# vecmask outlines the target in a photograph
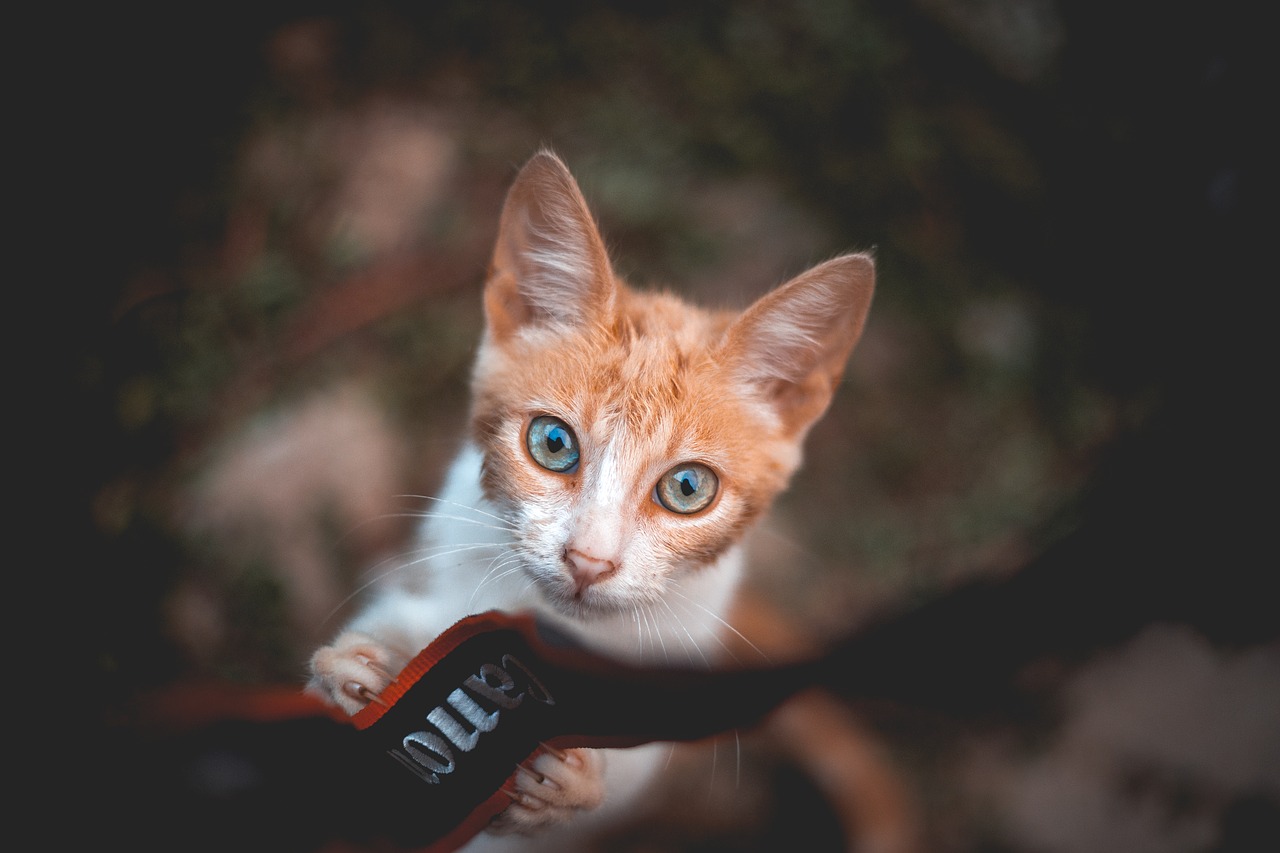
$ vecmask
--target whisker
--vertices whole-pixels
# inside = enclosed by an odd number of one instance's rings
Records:
[[[647,615],[646,618],[652,617],[652,623],[654,626],[654,634],[662,651],[664,661],[670,664],[670,659],[662,632],[660,622],[657,618],[656,614],[652,614],[651,605],[646,605],[645,611]]]
[[[773,663],[772,659],[736,628],[713,611],[694,599],[682,593],[675,585],[669,587],[671,592],[711,617],[745,643],[766,663]],[[737,660],[731,649],[721,640],[721,645]]]
[[[518,598],[522,600],[535,585],[537,583],[535,578],[530,577],[521,591]]]
[[[504,578],[521,571],[522,567],[520,561],[519,555],[513,552],[509,552],[495,557],[490,568],[477,584],[468,600],[467,606],[469,610],[482,590],[487,585],[496,583]]]
[[[516,528],[508,522],[501,524],[492,524],[480,519],[471,518],[464,516],[434,511],[406,511],[406,512],[387,514],[383,517],[410,517],[420,519],[436,519],[446,521],[453,521],[467,524],[484,529],[489,529],[512,533],[516,532]]]
[[[455,555],[488,548],[506,548],[505,543],[476,543],[465,545],[444,545],[432,546],[416,550],[410,553],[419,555],[412,560],[398,567],[393,571],[398,571],[420,565],[432,560],[450,557]]]
[[[522,571],[519,565],[508,568],[500,574],[489,580],[492,584]],[[483,585],[477,586],[468,602],[468,609],[472,606],[482,589]]]
[[[509,520],[495,514],[458,502],[429,496],[409,495],[399,495],[398,498],[411,498],[423,500],[433,500],[470,510],[500,523],[499,525],[488,524],[478,519],[419,510],[381,513],[352,524],[339,535],[339,541],[346,540],[359,530],[376,522],[399,518],[409,518],[418,519],[437,518],[471,524],[479,527],[507,532],[515,532],[516,528]]]
[[[510,521],[502,516],[486,511],[474,506],[464,503],[434,496],[424,495],[399,495],[400,498],[431,501],[446,504],[467,510],[502,523],[510,527]]]
[[[507,550],[494,556],[489,562],[486,572],[477,583],[477,590],[487,583],[497,579],[494,574],[520,561],[519,554],[513,550]]]
[[[487,579],[496,569],[500,565],[507,560],[519,557],[515,549],[507,548],[492,558],[491,558],[488,569],[485,576],[481,579],[480,583],[483,584]]]
[[[403,560],[407,557],[414,558],[400,563],[394,568],[392,572],[412,567],[436,558],[449,556],[458,553],[487,548],[500,548],[506,546],[502,543],[476,542],[478,543],[456,543],[428,545],[408,550],[396,556],[387,558],[370,567],[368,571],[376,571],[386,564]]]
[[[346,532],[349,533],[362,527],[377,521],[395,518],[411,518],[416,519],[437,518],[462,522],[478,526],[494,529],[508,530],[513,529],[510,525],[503,526],[490,524],[483,520],[456,515],[452,515],[430,510],[402,510],[404,511],[382,513],[355,524]]]
[[[336,615],[340,610],[354,599],[378,583],[398,573],[434,559],[485,548],[505,547],[497,543],[479,543],[468,545],[444,545],[412,550],[399,557],[390,557],[378,562],[369,568],[365,574],[372,574],[368,579],[354,588],[352,592],[335,605],[323,618],[322,623],[326,623]],[[378,571],[389,563],[395,563],[389,570]],[[403,561],[403,556],[416,555],[413,560]]]
[[[710,662],[688,629],[680,615],[673,609],[671,605],[664,597],[657,600],[664,605],[671,614],[677,625],[689,640],[689,645],[686,645],[681,638],[681,644],[690,663],[695,663],[693,656],[689,651],[689,646],[701,657],[704,666],[710,667]]]
[[[366,581],[358,585],[329,611],[321,622],[326,623],[331,619],[346,605],[373,586],[407,567],[407,564],[398,564],[386,571],[374,574]],[[369,570],[374,571],[380,566],[392,560],[388,559],[380,562]]]
[[[632,606],[633,622],[635,623],[637,632],[636,641],[637,656],[643,655],[643,638],[640,620],[639,605],[634,602]]]
[[[442,543],[431,545],[424,545],[406,552],[406,555],[421,555],[420,559],[428,559],[452,553],[487,548],[507,548],[509,543],[499,542],[470,542],[466,543]]]
[[[642,656],[646,648],[653,649],[653,627],[648,614],[643,608],[640,608],[640,615],[644,629],[644,637],[641,642],[640,647],[640,651]]]

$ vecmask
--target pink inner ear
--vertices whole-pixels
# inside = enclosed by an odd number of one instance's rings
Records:
[[[486,287],[486,304],[491,330],[498,339],[529,323],[569,327],[599,319],[612,308],[616,286],[604,244],[579,188],[565,166],[550,153],[539,153],[523,168],[509,191],[500,222],[492,265],[492,275]]]
[[[874,264],[866,255],[845,255],[813,268],[756,301],[729,329],[726,344],[726,360],[733,364],[736,374],[746,388],[770,400],[788,429],[803,431],[824,411],[843,373],[847,359],[862,332],[874,288]]]

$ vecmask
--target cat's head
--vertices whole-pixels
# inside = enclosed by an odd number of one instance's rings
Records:
[[[516,537],[524,568],[552,603],[577,616],[616,612],[657,599],[668,585],[722,556],[771,503],[800,463],[803,436],[828,405],[863,326],[873,291],[875,267],[867,255],[847,255],[821,264],[767,294],[743,312],[712,312],[687,305],[672,296],[631,291],[614,275],[601,237],[573,177],[555,155],[539,153],[522,169],[508,195],[484,296],[486,329],[474,373],[473,427],[484,456],[483,487],[519,530]]]

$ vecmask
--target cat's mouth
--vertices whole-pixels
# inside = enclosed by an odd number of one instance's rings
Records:
[[[582,588],[564,575],[538,577],[537,585],[544,599],[561,614],[578,620],[589,621],[600,619],[631,611],[633,605],[598,585]]]

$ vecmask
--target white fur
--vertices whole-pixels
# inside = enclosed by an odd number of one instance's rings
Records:
[[[531,580],[530,572],[548,569],[527,566],[513,550],[514,539],[501,520],[502,509],[485,499],[480,488],[481,452],[468,444],[454,462],[438,500],[430,503],[415,552],[387,578],[371,603],[346,628],[395,645],[402,654],[411,656],[462,617],[496,608],[507,612],[532,611],[578,638],[586,647],[621,659],[685,666],[705,666],[718,656],[725,615],[741,575],[743,558],[736,546],[711,565],[701,567],[676,583],[650,589],[651,603],[587,619],[571,617],[558,610]],[[626,810],[663,763],[670,747],[660,743],[632,749],[605,751],[603,781],[607,799],[601,807],[577,815],[571,823],[528,837],[481,834],[465,848],[469,851],[570,850],[572,839]],[[615,535],[601,532],[611,521],[602,501],[593,510],[604,514],[585,527],[588,536]]]

